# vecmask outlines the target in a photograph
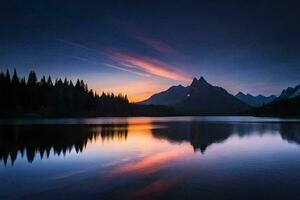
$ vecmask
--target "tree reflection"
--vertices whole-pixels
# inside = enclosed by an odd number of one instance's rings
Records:
[[[61,154],[65,155],[74,149],[78,153],[82,152],[86,148],[87,144],[100,138],[103,140],[112,140],[115,138],[127,140],[128,130],[127,125],[103,125],[99,126],[83,125],[29,125],[31,126],[23,125],[13,126],[5,125],[0,127],[0,161],[3,161],[5,166],[10,159],[12,166],[17,158],[18,154],[22,157],[26,156],[27,160],[29,163],[33,162],[37,154],[39,154],[41,159],[49,157],[52,150],[55,155],[61,156]]]

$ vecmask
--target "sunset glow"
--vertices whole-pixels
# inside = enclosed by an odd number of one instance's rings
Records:
[[[300,14],[300,1],[290,0],[281,1],[263,0],[240,1],[206,0],[165,0],[153,1],[137,0],[133,1],[113,0],[72,1],[68,0],[0,0],[0,200],[53,200],[200,200],[294,200],[300,197]]]
[[[28,4],[28,14],[10,9],[14,6],[3,7],[3,27],[8,27],[0,39],[4,53],[0,54],[0,66],[1,70],[17,68],[20,76],[27,76],[30,70],[35,70],[39,77],[43,75],[50,75],[55,79],[69,77],[75,82],[77,78],[82,79],[97,93],[110,92],[127,94],[131,101],[141,101],[156,93],[175,85],[189,85],[194,77],[205,77],[211,84],[221,86],[234,95],[240,91],[254,95],[277,95],[285,88],[298,84],[300,74],[296,55],[292,52],[298,52],[299,42],[297,23],[297,17],[291,14],[296,7],[274,6],[282,11],[272,12],[268,4],[263,3],[259,6],[250,5],[244,10],[240,12],[236,7],[224,3],[216,4],[208,2],[204,2],[191,6],[187,4],[170,4],[166,2],[161,2],[149,10],[148,5],[138,4],[131,9],[131,4],[127,3],[117,6],[107,2],[89,9],[89,16],[81,8],[86,5],[74,5],[74,9],[67,4],[61,3],[60,8],[69,12],[58,12],[51,6],[38,6],[34,4]],[[43,20],[43,27],[38,27],[37,19]],[[284,19],[279,13],[286,13]],[[26,25],[26,35],[22,25]],[[277,33],[273,38],[269,36]]]

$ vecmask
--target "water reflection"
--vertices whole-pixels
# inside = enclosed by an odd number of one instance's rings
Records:
[[[100,126],[82,125],[19,125],[15,126],[9,125],[4,125],[0,126],[0,160],[6,165],[9,160],[13,166],[19,154],[21,158],[26,157],[29,163],[33,162],[38,153],[41,159],[45,158],[49,158],[50,152],[53,151],[54,155],[65,155],[74,149],[78,153],[82,152],[86,147],[89,142],[95,141],[100,138],[104,141],[108,140],[121,139],[126,140],[128,133],[127,124],[121,125],[104,125]]]
[[[75,123],[71,120],[67,124],[55,123],[39,125],[26,123],[11,125],[0,125],[0,199],[66,199],[132,199],[199,199],[199,195],[204,199],[248,199],[262,199],[260,195],[265,194],[264,199],[294,199],[289,197],[299,196],[298,187],[300,183],[300,147],[300,123],[293,121],[262,121],[255,119],[247,121],[243,118],[219,118],[214,120],[199,118],[168,118],[116,119],[97,124],[98,119],[87,119],[82,123]]]
[[[106,141],[117,141],[126,140],[128,136],[128,124],[124,123],[122,124],[83,125],[85,124],[69,125],[1,125],[0,128],[0,159],[6,166],[9,161],[13,165],[18,157],[26,157],[28,162],[32,163],[39,154],[40,159],[49,158],[51,151],[58,156],[65,155],[74,149],[76,153],[80,153],[87,147],[88,143],[99,140]],[[241,137],[253,134],[261,135],[268,134],[280,134],[281,138],[291,143],[300,144],[300,124],[295,122],[252,123],[238,122],[214,122],[192,121],[188,122],[172,121],[145,121],[138,126],[143,126],[151,131],[153,137],[157,139],[163,139],[173,143],[181,143],[186,142],[190,143],[194,150],[204,153],[209,146],[213,144],[221,143],[234,135]],[[135,126],[131,124],[131,131]]]

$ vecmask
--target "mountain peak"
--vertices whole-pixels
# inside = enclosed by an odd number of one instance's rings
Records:
[[[244,93],[240,91],[240,92],[237,93],[236,96],[245,96],[245,94]]]
[[[194,86],[201,84],[208,84],[208,82],[204,79],[205,78],[201,76],[198,80],[196,77],[194,77],[191,85],[195,85]]]
[[[196,79],[198,78],[194,77],[192,83],[191,84],[195,83],[194,84],[199,81]]]
[[[207,83],[207,81],[202,77],[204,76],[201,76],[198,81],[200,82]]]

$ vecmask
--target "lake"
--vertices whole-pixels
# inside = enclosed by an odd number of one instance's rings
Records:
[[[145,118],[108,118],[21,120],[0,120],[0,199],[132,199],[231,199],[294,199],[300,197],[300,121],[295,119],[262,118],[248,117],[179,117]]]

